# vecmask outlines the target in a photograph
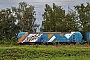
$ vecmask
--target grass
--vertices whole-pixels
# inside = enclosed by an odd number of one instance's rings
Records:
[[[40,45],[37,47],[30,45],[16,45],[18,46],[12,45],[0,45],[0,60],[90,60],[90,46],[88,45],[66,45],[56,46],[58,47],[50,45],[46,46],[44,45]]]

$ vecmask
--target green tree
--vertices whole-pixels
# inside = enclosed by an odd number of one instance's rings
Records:
[[[14,36],[15,36],[15,32],[13,31],[17,30],[15,28],[16,26],[15,21],[16,23],[16,18],[14,16],[11,11],[11,9],[7,8],[8,9],[1,10],[0,13],[0,36],[1,40],[3,38],[8,38],[6,39],[10,38],[9,39]],[[12,32],[13,32],[13,33],[12,34]]]
[[[52,31],[51,27],[52,28],[51,26],[51,21],[50,23],[51,19],[49,18],[53,15],[49,15],[52,14],[52,9],[47,3],[46,6],[45,11],[47,12],[44,12],[43,16],[44,22],[43,20],[42,24],[44,28],[43,30],[46,31]]]
[[[42,25],[43,28],[40,29],[43,31],[48,31],[46,32],[50,31],[49,32],[62,31],[62,28],[61,30],[63,23],[63,19],[65,16],[65,10],[62,9],[61,6],[58,6],[53,3],[53,8],[51,7],[47,4],[46,5],[45,11],[43,15],[44,22],[43,20]]]
[[[76,13],[77,12],[69,8],[71,7],[68,7],[68,8],[68,12],[65,16],[64,22],[65,24],[65,30],[70,30],[71,29],[73,31],[79,31],[79,26],[78,17]]]
[[[76,6],[75,7],[75,8],[78,14],[78,18],[80,25],[81,29],[84,33],[90,31],[90,3],[87,3],[86,7],[84,4],[82,4],[79,6],[80,5]]]
[[[31,5],[28,5],[28,4],[24,2],[20,2],[19,5],[19,9],[18,7],[17,10],[16,9],[16,8],[12,8],[15,9],[16,10],[16,13],[15,11],[17,17],[18,23],[16,24],[20,27],[20,31],[28,31],[29,30],[31,32],[36,32],[36,28],[40,26],[34,22],[36,21],[35,14],[36,16],[34,9],[35,8]]]
[[[78,30],[77,18],[77,14],[74,12],[76,11],[74,11],[70,9],[69,9],[68,13],[65,13],[65,9],[64,11],[62,7],[61,9],[61,6],[54,5],[56,4],[54,2],[53,4],[53,8],[51,8],[47,3],[46,6],[45,11],[43,15],[44,22],[43,20],[42,24],[41,31],[45,31],[49,32],[47,31],[52,32],[52,31],[55,32],[64,32],[70,29],[73,29],[74,31]]]

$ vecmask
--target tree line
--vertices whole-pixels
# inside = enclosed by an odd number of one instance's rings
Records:
[[[45,4],[45,10],[43,14],[42,15],[43,19],[42,22],[42,26],[40,27],[40,31],[45,32],[65,32],[69,30],[75,31],[79,31],[83,33],[84,36],[85,33],[86,32],[90,31],[90,3],[87,3],[87,5],[81,4],[77,6],[74,6],[74,10],[73,10],[69,8],[68,7],[68,11],[66,14],[66,12],[62,7],[57,5],[54,3],[53,2],[53,6],[52,8],[49,4]],[[30,33],[36,32],[36,31],[39,26],[39,24],[34,22],[36,21],[36,19],[35,14],[36,16],[36,11],[34,10],[34,6],[30,5],[25,2],[20,2],[19,5],[19,7],[13,7],[0,10],[0,40],[2,40],[4,38],[8,39],[15,38],[16,38],[17,34],[21,31],[25,31],[32,32]]]

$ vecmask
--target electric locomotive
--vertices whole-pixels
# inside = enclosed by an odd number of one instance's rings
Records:
[[[42,32],[32,33],[24,32],[20,32],[17,37],[18,38],[17,42],[18,44],[29,43],[29,44],[32,43],[52,43],[56,42],[61,43],[84,43],[84,40],[82,40],[83,37],[81,33],[79,32]]]

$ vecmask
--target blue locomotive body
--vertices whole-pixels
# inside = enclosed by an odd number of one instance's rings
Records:
[[[17,37],[18,38],[17,43],[20,44],[18,43],[31,42],[35,42],[33,43],[38,42],[36,43],[41,42],[39,43],[48,42],[53,42],[51,43],[56,42],[74,42],[83,43],[84,41],[82,39],[83,37],[81,33],[79,32],[69,32],[71,33],[67,32],[49,32],[35,33],[30,33],[30,34],[27,32],[20,32]]]

